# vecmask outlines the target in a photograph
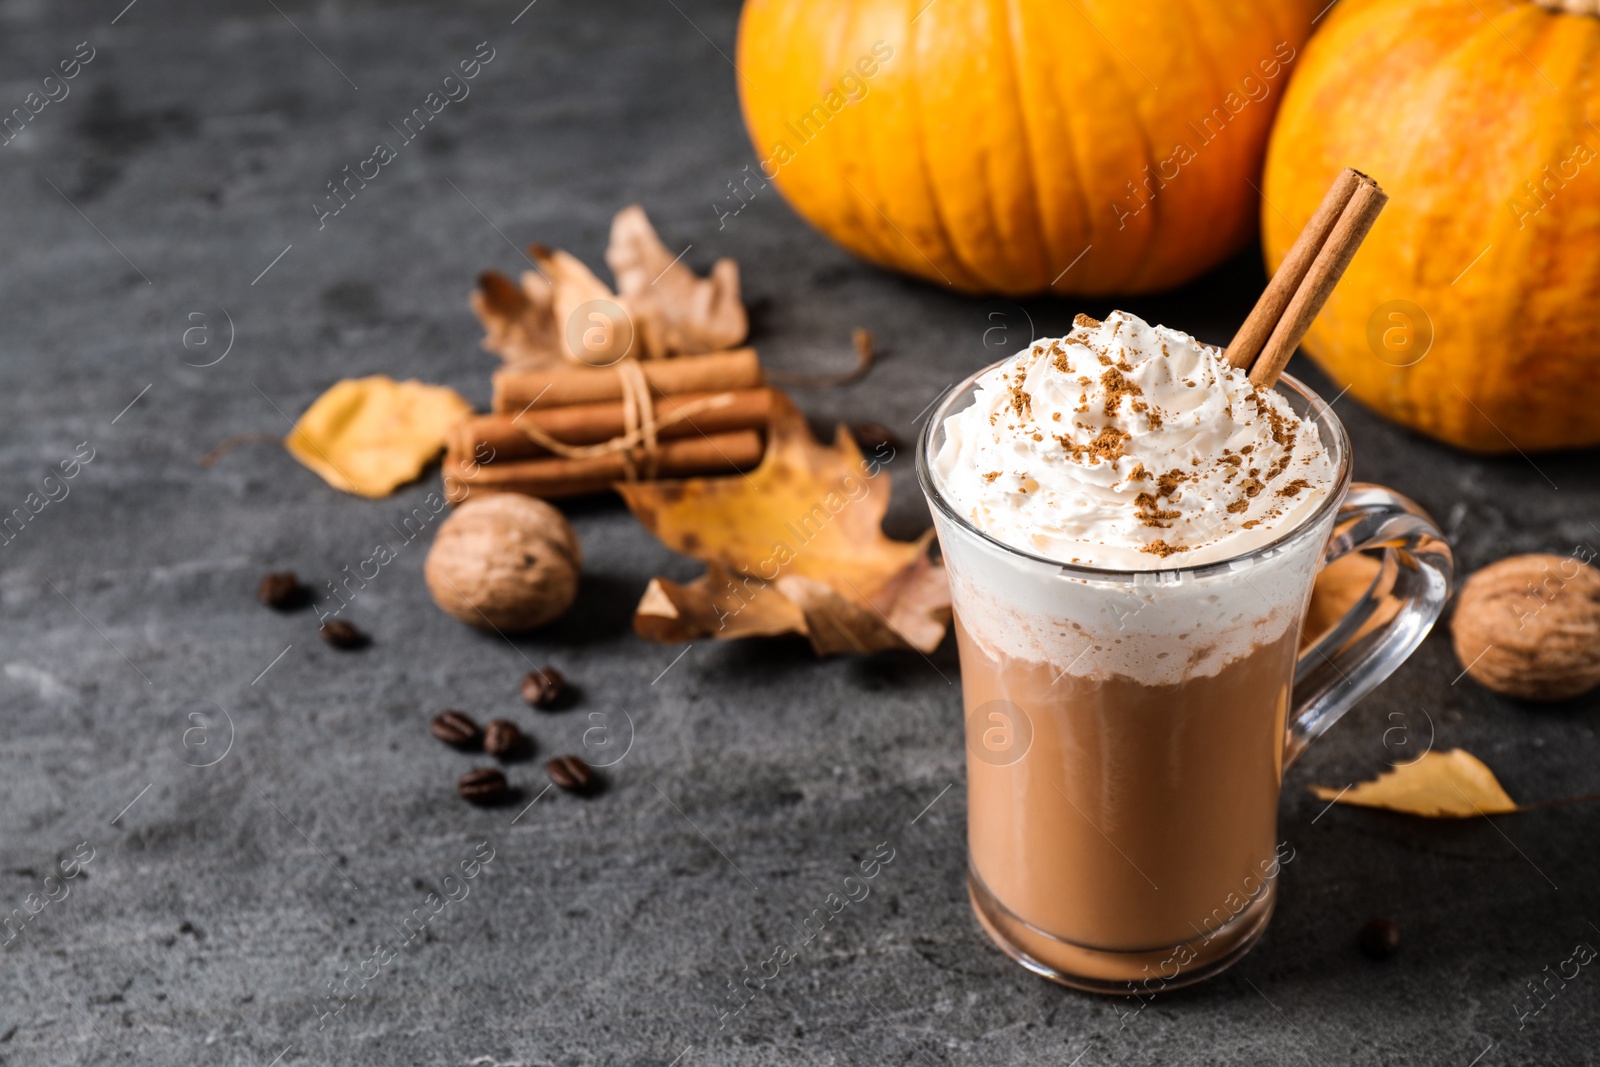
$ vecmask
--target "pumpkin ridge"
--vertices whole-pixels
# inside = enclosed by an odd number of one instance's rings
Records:
[[[1040,193],[1041,185],[1037,171],[1038,159],[1030,143],[1027,95],[1024,91],[1019,51],[1016,42],[1016,27],[1014,23],[1014,0],[998,0],[1004,10],[1006,31],[1004,37],[1010,62],[1011,86],[1019,121],[1021,151],[1025,162],[1024,169],[1029,179],[1029,201],[1033,218],[1032,228],[1037,254],[1028,258],[1036,259],[1047,275],[1054,266],[1045,232],[1045,213]],[[1041,284],[1025,283],[1025,289],[1034,290],[1047,288],[1048,282]]]
[[[1200,28],[1203,24],[1193,7],[1193,0],[1180,0],[1181,7],[1189,16],[1194,29],[1192,36],[1194,43],[1191,52],[1196,58],[1195,67],[1206,72],[1210,82],[1208,89],[1213,99],[1224,100],[1230,91],[1224,83],[1206,44],[1201,37]],[[1231,233],[1212,231],[1209,228],[1219,216],[1218,213],[1206,213],[1207,233],[1211,240],[1198,242],[1201,246],[1226,243]],[[1230,131],[1237,132],[1237,126],[1231,125],[1218,138]],[[1230,148],[1234,147],[1233,143],[1239,139],[1235,136],[1229,144]]]
[[[915,31],[911,24],[911,11],[919,0],[904,0],[901,13],[904,24],[908,62],[913,66],[904,83],[910,98],[906,110],[914,127],[909,141],[915,146],[914,158],[937,232],[932,235],[937,246],[931,255],[889,219],[886,210],[882,215],[895,235],[888,239],[893,246],[896,239],[911,247],[921,261],[930,267],[943,284],[960,289],[980,288],[982,284],[975,280],[978,276],[960,257],[944,219],[944,208],[940,202],[927,156],[922,119],[922,97],[916,69]],[[953,282],[940,268],[940,263],[957,277]],[[896,255],[888,255],[884,261],[893,264],[902,258]],[[918,267],[900,267],[916,273],[922,273]],[[876,208],[875,202],[869,201],[869,206]],[[933,278],[923,274],[931,282]]]
[[[1067,155],[1071,162],[1075,197],[1081,208],[1086,243],[1091,247],[1097,234],[1086,176],[1087,169],[1080,155],[1080,149],[1073,121],[1075,110],[1067,105],[1061,94],[1061,88],[1058,78],[1048,75],[1043,80],[1062,119],[1065,130],[1063,140],[1067,148]],[[1088,250],[1073,250],[1069,248],[1062,251],[1065,255],[1076,256]],[[1060,280],[1059,274],[1044,291],[1054,291],[1054,282]],[[1073,291],[1070,285],[1066,291]]]
[[[1146,291],[1149,287],[1143,276],[1150,263],[1150,246],[1156,240],[1160,217],[1157,198],[1152,198],[1149,207],[1149,222],[1143,227],[1143,238],[1133,249],[1128,261],[1130,265],[1114,279],[1091,289],[1095,293],[1120,292],[1130,294]],[[1138,105],[1137,96],[1122,79],[1120,69],[1121,57],[1108,54],[1103,44],[1098,50],[1099,56],[1110,70],[1117,72],[1111,80],[1127,107],[1129,128],[1136,130],[1143,147],[1143,156],[1137,162],[1147,164],[1153,161],[1154,153],[1148,129]],[[1096,25],[1073,0],[1079,15],[1096,37],[1101,36]],[[1100,232],[1091,215],[1089,219],[1090,235]]]
[[[982,194],[980,198],[987,220],[989,232],[994,235],[996,247],[1004,248],[1004,233],[997,207],[998,196],[992,171],[992,161],[995,157],[992,144],[986,141],[978,155],[978,171],[982,185]],[[1004,0],[985,0],[985,5],[988,9],[988,14],[992,19],[994,3]],[[1009,285],[998,276],[1005,271],[993,272],[997,282],[1001,287],[1009,289]],[[987,274],[981,263],[974,262],[974,273]]]
[[[1148,203],[1150,220],[1144,231],[1145,237],[1138,247],[1133,269],[1115,284],[1115,288],[1126,287],[1134,292],[1145,292],[1151,287],[1147,277],[1154,263],[1151,249],[1163,220],[1162,198],[1153,196]],[[1138,108],[1136,97],[1130,97],[1134,121],[1144,153],[1142,163],[1145,167],[1156,162],[1155,151],[1149,130]]]
[[[1300,36],[1286,28],[1286,23],[1281,23],[1274,17],[1281,14],[1286,21],[1297,11],[1304,10],[1309,18],[1309,5],[1301,7],[1276,3],[1271,0],[1262,0],[1255,5],[1257,17],[1270,26],[1272,31],[1272,36],[1287,40]],[[1309,37],[1309,21],[1308,31],[1304,36]]]
[[[1538,346],[1522,345],[1516,353],[1519,359],[1515,364],[1502,360],[1489,360],[1490,371],[1498,377],[1484,384],[1479,399],[1503,420],[1531,421],[1537,418],[1537,411],[1530,411],[1526,392],[1516,387],[1519,382],[1539,379],[1541,354]],[[1588,66],[1594,49],[1571,46],[1573,72],[1558,70],[1548,73],[1534,59],[1560,58],[1564,48],[1563,34],[1571,25],[1570,20],[1538,3],[1529,4],[1530,21],[1537,27],[1530,54],[1523,55],[1541,77],[1559,85],[1568,84],[1567,73],[1581,74]],[[1527,266],[1538,252],[1538,223],[1525,231],[1511,228],[1511,221],[1502,222],[1500,232],[1523,235],[1522,245],[1511,244],[1524,268],[1508,272],[1519,297],[1506,303],[1508,309],[1531,304],[1529,297],[1552,284],[1547,265],[1538,276]],[[1563,121],[1558,130],[1553,122],[1540,155],[1550,162],[1559,161],[1576,136],[1581,137],[1580,125],[1592,125],[1585,116],[1587,99],[1574,93],[1560,114]],[[1560,426],[1550,428],[1549,437],[1566,440],[1573,419],[1568,414]],[[1585,388],[1577,383],[1563,382],[1560,372],[1549,375],[1556,388]],[[1508,330],[1502,335],[1517,336]],[[1580,79],[1573,84],[1587,84]],[[1593,385],[1586,390],[1594,394]]]
[[[890,214],[891,203],[885,198],[885,206],[880,208],[876,197],[883,192],[885,184],[871,150],[861,153],[863,164],[855,169],[855,175],[865,187],[848,182],[850,151],[841,152],[841,175],[846,178],[849,191],[841,200],[848,205],[849,217],[854,218],[857,226],[876,253],[872,258],[881,264],[894,264],[902,259],[896,250],[902,242],[910,247],[920,260],[934,271],[936,277],[939,273],[937,250],[931,256],[894,222]],[[938,277],[939,281],[950,285],[948,278]],[[853,5],[845,4],[847,10],[854,11]],[[925,275],[931,283],[936,278]]]
[[[981,277],[979,272],[965,261],[946,220],[946,209],[928,157],[922,110],[924,100],[915,73],[921,66],[915,62],[919,58],[916,31],[912,30],[908,21],[908,54],[914,68],[905,82],[912,97],[912,106],[908,110],[914,124],[912,142],[918,146],[917,161],[927,189],[934,222],[938,228],[940,239],[948,253],[948,261],[964,279],[959,288],[982,291],[983,284],[973,279]],[[907,0],[908,6],[916,4],[917,0]]]
[[[1512,63],[1532,68],[1534,78],[1545,83],[1552,79],[1527,51],[1543,39],[1549,15],[1538,4],[1506,5],[1494,17],[1485,16],[1485,28],[1478,33],[1488,39],[1485,49]],[[1493,435],[1516,449],[1515,441],[1485,407],[1505,419],[1496,398],[1504,396],[1507,384],[1515,386],[1520,376],[1521,366],[1531,354],[1525,350],[1517,353],[1519,365],[1511,366],[1503,359],[1478,360],[1478,373],[1467,380],[1465,389],[1452,381],[1452,385],[1468,400],[1473,413],[1493,431]],[[1481,289],[1487,277],[1494,279],[1491,287],[1514,292],[1514,298],[1500,301],[1486,299],[1477,301],[1473,316],[1486,328],[1488,337],[1516,337],[1513,327],[1521,309],[1527,305],[1529,293],[1541,287],[1543,281],[1524,269],[1481,275],[1471,281],[1472,289]],[[1524,262],[1537,233],[1527,232],[1520,241],[1512,223],[1495,210],[1484,235],[1491,245],[1499,245],[1501,262],[1509,255]],[[1492,441],[1491,436],[1473,431],[1463,412],[1461,430],[1470,440]],[[1523,23],[1534,33],[1526,48],[1515,41],[1510,31],[1523,29]],[[1550,136],[1541,137],[1537,155],[1544,157]],[[1481,446],[1504,451],[1497,443]],[[1509,25],[1499,24],[1505,16]],[[1469,77],[1465,71],[1455,76]]]
[[[1440,425],[1438,412],[1417,404],[1421,383],[1433,378],[1440,392],[1447,386],[1458,393],[1478,415],[1488,421],[1476,408],[1476,383],[1467,381],[1468,393],[1452,378],[1437,380],[1442,370],[1424,364],[1391,372],[1367,381],[1352,390],[1360,399],[1391,415],[1421,423],[1426,432],[1478,436],[1467,429],[1466,412],[1455,406],[1455,426]],[[1413,213],[1419,238],[1415,243],[1417,253],[1411,264],[1411,280],[1422,305],[1430,306],[1463,279],[1460,273],[1477,249],[1461,254],[1451,237],[1464,231],[1455,212],[1441,213],[1430,201],[1420,214]],[[1454,46],[1437,52],[1421,82],[1413,72],[1403,85],[1412,90],[1420,84],[1436,85],[1440,95],[1450,96],[1459,91],[1462,69],[1478,69],[1486,58],[1499,58],[1507,41],[1488,14],[1478,9],[1482,21],[1479,25],[1464,24]],[[1407,178],[1427,169],[1418,163],[1438,152],[1438,146],[1418,139],[1393,155],[1395,169]],[[1460,317],[1482,323],[1493,301],[1473,301],[1470,308],[1460,310]],[[1376,4],[1365,13],[1373,25],[1389,27],[1391,18]],[[1483,235],[1490,248],[1500,241],[1491,222]],[[1418,32],[1413,18],[1408,18],[1404,31],[1397,28],[1395,34]],[[1498,442],[1477,447],[1501,451]],[[1418,11],[1413,7],[1406,14],[1413,17]]]
[[[994,264],[995,259],[1004,260],[1006,244],[997,205],[998,198],[992,161],[995,157],[992,144],[986,140],[978,140],[972,150],[972,180],[979,184],[977,195],[973,197],[971,187],[963,187],[964,174],[958,170],[952,183],[955,189],[953,195],[958,201],[975,200],[981,212],[984,224],[979,227],[959,226],[948,229],[952,254],[962,257],[976,277],[987,277],[996,288],[1008,292],[1016,291],[1009,277],[1008,263]],[[951,182],[952,176],[945,168],[934,167],[930,160],[930,178],[936,190],[942,180]],[[983,11],[991,26],[995,0],[984,0]],[[991,33],[988,42],[990,53],[986,58],[992,60],[993,42]],[[964,250],[959,245],[963,237],[969,238]],[[986,233],[991,240],[983,240]]]
[[[1494,416],[1505,417],[1495,399],[1517,383],[1518,368],[1498,358],[1482,358],[1482,349],[1478,348],[1473,368],[1478,371],[1462,381],[1450,378],[1450,386],[1468,403],[1470,414],[1460,410],[1450,431],[1474,450],[1501,453],[1518,445]],[[1470,82],[1486,57],[1480,53],[1469,63],[1466,55],[1477,44],[1491,61],[1504,61],[1531,69],[1533,81],[1546,82],[1550,76],[1511,35],[1525,24],[1539,37],[1537,22],[1546,18],[1538,5],[1506,3],[1493,17],[1482,12],[1483,23],[1439,70],[1457,83]],[[1531,291],[1538,290],[1539,282],[1521,272],[1501,272],[1495,275],[1481,274],[1466,283],[1467,294],[1487,286],[1502,293],[1516,293],[1513,299],[1475,299],[1467,318],[1476,324],[1471,336],[1516,337],[1515,322]],[[1500,258],[1526,259],[1526,247],[1536,235],[1529,233],[1520,241],[1515,228],[1497,211],[1490,211],[1490,222],[1483,232],[1487,248],[1498,248]],[[1528,355],[1525,349],[1517,354],[1518,363]],[[1547,155],[1542,145],[1537,155]]]
[[[879,262],[891,262],[894,258],[879,236],[879,228],[868,213],[858,210],[853,197],[843,197],[849,216],[858,220],[855,228],[873,251],[870,257]],[[880,184],[874,162],[869,155],[858,156],[842,145],[843,150],[838,153],[841,176],[849,182],[852,160],[861,159],[861,164],[854,168],[855,175],[876,191]],[[833,49],[832,59],[844,52],[843,43],[848,38],[854,6],[846,3],[838,6],[841,27]],[[865,191],[859,191],[861,199],[868,199],[868,208],[874,205]],[[852,124],[841,123],[847,133]],[[796,7],[790,10],[799,11],[804,9]]]

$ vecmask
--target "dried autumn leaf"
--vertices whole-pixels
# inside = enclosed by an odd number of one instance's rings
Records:
[[[1465,818],[1518,811],[1518,806],[1505,791],[1489,768],[1464,750],[1456,749],[1446,752],[1430,751],[1414,762],[1401,765],[1383,773],[1376,779],[1342,791],[1314,785],[1310,790],[1321,799],[1352,805],[1382,808],[1419,816],[1439,818]]]
[[[727,639],[755,636],[774,636],[805,631],[805,613],[772,586],[753,580],[747,581],[712,563],[704,576],[684,586],[659,577],[652,580],[636,611],[635,630],[642,636],[663,643],[676,643],[714,634]]]
[[[480,274],[477,289],[470,295],[470,303],[486,332],[480,346],[502,357],[507,368],[522,370],[536,370],[562,364],[564,357],[555,324],[553,286],[535,270],[522,273],[520,287],[504,275],[492,270]]]
[[[734,259],[719,259],[706,279],[699,276],[663,244],[642,208],[632,204],[615,215],[605,258],[616,280],[619,295],[632,315],[641,345],[641,355],[647,358],[718,351],[740,345],[748,331],[747,313],[741,301],[739,269]]]
[[[481,345],[519,369],[538,369],[574,359],[605,367],[627,356],[644,359],[719,351],[739,345],[748,333],[748,318],[741,300],[738,263],[726,257],[716,262],[709,277],[700,278],[662,243],[641,207],[632,204],[614,217],[606,258],[619,286],[616,294],[575,256],[537,244],[529,248],[538,271],[523,274],[521,288],[496,271],[485,271],[469,300],[486,332]]]
[[[1403,601],[1391,593],[1392,577],[1374,590],[1373,583],[1380,575],[1383,565],[1379,559],[1358,552],[1336,558],[1317,575],[1301,634],[1300,648],[1304,650],[1341,620],[1371,589],[1378,601],[1373,611],[1348,640],[1358,639],[1386,624],[1398,613]]]
[[[951,614],[948,578],[942,565],[934,563],[924,552],[910,568],[897,577],[893,595],[879,597],[889,605],[886,611],[873,604],[865,605],[823,583],[796,576],[780,577],[776,583],[778,590],[805,613],[806,632],[815,650],[824,655],[842,652],[867,652],[908,646],[924,652],[932,651],[942,640]],[[926,546],[932,538],[927,535],[916,543]]]
[[[707,575],[687,585],[654,579],[636,611],[635,626],[640,635],[663,641],[800,633],[806,636],[819,654],[909,647],[929,652],[941,642],[950,619],[950,598],[945,568],[927,557],[932,531],[912,543],[890,540],[880,529],[892,493],[889,479],[870,477],[860,451],[842,427],[833,446],[817,443],[793,403],[779,393],[774,402],[768,448],[760,466],[747,475],[621,484],[617,488],[640,521],[669,547],[710,564]]]
[[[420,474],[429,461],[443,449],[448,428],[472,413],[472,407],[452,389],[411,380],[398,382],[384,375],[338,381],[311,404],[285,439],[285,446],[297,459],[337,489],[371,498],[383,497]]]
[[[623,299],[614,294],[583,262],[563,250],[553,250],[541,245],[532,245],[529,252],[551,286],[554,326],[561,352],[568,358],[598,366],[609,366],[629,355],[640,356],[635,350],[638,340],[633,315]]]

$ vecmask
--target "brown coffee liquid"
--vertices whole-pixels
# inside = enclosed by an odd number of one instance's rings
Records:
[[[1295,629],[1265,642],[1217,673],[1167,685],[1145,685],[1123,677],[1089,680],[1037,662],[992,659],[971,638],[956,618],[968,728],[969,849],[976,875],[1004,908],[1041,935],[1027,951],[1043,957],[1052,938],[1107,952],[1150,952],[1211,935],[1242,914],[1275,873],[1276,820],[1288,703],[1296,653]],[[988,716],[973,713],[994,701],[1008,701],[1025,712],[1033,738],[1021,758],[983,751]],[[1198,634],[1173,649],[1179,655],[1204,641]]]

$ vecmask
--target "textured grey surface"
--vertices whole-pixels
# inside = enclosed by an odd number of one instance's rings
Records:
[[[1534,1018],[1525,984],[1599,938],[1595,806],[1560,807],[1486,822],[1438,823],[1321,805],[1304,786],[1358,781],[1427,742],[1471,749],[1523,800],[1595,791],[1594,700],[1547,708],[1511,705],[1462,680],[1442,633],[1307,755],[1286,782],[1281,835],[1294,846],[1275,923],[1257,950],[1227,976],[1145,1007],[1066,992],[1024,973],[990,946],[970,918],[963,888],[963,771],[954,650],[817,662],[795,641],[660,648],[631,635],[629,613],[650,575],[695,575],[608,500],[570,507],[589,561],[580,607],[551,633],[512,643],[466,630],[431,607],[420,576],[426,539],[406,545],[347,611],[377,642],[356,656],[323,647],[311,614],[276,616],[253,600],[260,573],[286,566],[319,583],[364,559],[434,487],[433,477],[377,503],[336,494],[274,446],[247,443],[207,470],[196,459],[233,433],[277,433],[336,377],[378,372],[448,383],[483,405],[490,366],[464,298],[477,270],[522,265],[512,245],[540,239],[598,264],[611,212],[637,200],[699,269],[721,254],[740,259],[764,357],[772,367],[820,369],[846,362],[850,327],[872,327],[887,353],[862,384],[796,394],[816,421],[883,419],[903,434],[944,384],[988,358],[984,329],[1059,331],[1078,305],[983,303],[888,276],[853,261],[810,232],[769,189],[720,229],[714,207],[750,156],[734,101],[732,4],[645,0],[604,11],[566,0],[469,4],[243,3],[0,3],[0,105],[9,110],[84,39],[96,58],[0,155],[6,348],[0,363],[0,501],[9,512],[84,441],[95,457],[0,555],[0,912],[18,910],[82,841],[94,850],[84,872],[0,950],[0,1062],[11,1064],[292,1064],[1219,1063],[1414,1064],[1575,1063],[1593,1059],[1600,977],[1587,967]],[[1364,477],[1408,491],[1450,527],[1469,570],[1509,551],[1560,551],[1599,538],[1593,455],[1469,460],[1341,404]],[[432,741],[426,719],[445,706],[518,719],[547,753],[580,750],[590,713],[630,713],[636,736],[601,797],[477,811],[454,798],[453,780],[474,761]],[[312,203],[485,39],[496,53],[473,87],[320,232]],[[741,1015],[722,1021],[727,989],[881,841],[894,861]],[[1228,337],[1262,282],[1253,251],[1186,291],[1122,305],[1216,341]],[[228,358],[203,369],[179,361],[183,314],[222,306],[237,330]],[[546,716],[519,706],[516,681],[531,663],[555,662],[583,687],[576,707]],[[408,945],[398,929],[482,840],[495,859]],[[1357,927],[1379,913],[1398,921],[1406,942],[1396,959],[1375,965],[1354,949]],[[894,531],[914,534],[926,521],[907,457],[894,463]],[[322,1020],[329,982],[376,971],[343,1012]],[[543,774],[526,763],[512,777],[536,788]],[[363,967],[381,943],[398,955]]]

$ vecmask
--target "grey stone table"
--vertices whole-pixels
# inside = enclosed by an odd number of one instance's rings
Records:
[[[1442,633],[1310,752],[1286,782],[1281,834],[1294,848],[1274,926],[1255,952],[1219,980],[1148,1004],[1084,997],[1029,976],[993,949],[970,918],[963,887],[963,757],[954,650],[816,661],[799,641],[659,647],[632,636],[630,611],[651,575],[696,575],[608,499],[569,507],[589,559],[580,606],[550,632],[513,643],[465,629],[433,608],[420,577],[427,537],[405,542],[395,525],[436,488],[436,474],[377,503],[337,494],[272,444],[245,443],[208,468],[196,461],[232,434],[276,434],[335,378],[379,372],[445,383],[485,405],[490,367],[464,296],[481,268],[519,269],[518,246],[539,239],[598,264],[612,212],[638,201],[698,269],[724,254],[741,261],[762,356],[773,367],[819,370],[846,363],[852,326],[876,332],[885,357],[860,385],[795,393],[817,423],[879,419],[905,437],[942,386],[996,353],[983,331],[1004,322],[1008,344],[1110,303],[985,303],[893,277],[854,261],[808,230],[770,189],[719,223],[726,183],[753,160],[736,109],[731,2],[642,0],[601,10],[569,0],[439,3],[5,0],[0,6],[0,109],[18,107],[58,63],[79,56],[78,76],[0,151],[3,209],[0,503],[8,514],[76,455],[76,475],[0,551],[0,912],[14,919],[0,954],[0,1061],[9,1064],[922,1064],[1123,1063],[1500,1064],[1593,1062],[1600,977],[1589,968],[1537,1003],[1526,986],[1599,937],[1597,808],[1577,804],[1488,821],[1429,822],[1318,803],[1305,787],[1366,779],[1407,746],[1467,747],[1497,770],[1513,796],[1532,801],[1595,791],[1594,702],[1518,707],[1463,681]],[[1593,455],[1469,459],[1381,422],[1343,400],[1360,476],[1409,492],[1449,526],[1468,570],[1511,551],[1562,550],[1600,538]],[[617,732],[607,793],[586,801],[540,789],[537,763],[513,771],[531,805],[479,811],[457,800],[452,784],[473,761],[434,742],[425,723],[447,706],[519,720],[547,754],[580,750],[597,714]],[[322,645],[311,613],[274,615],[253,599],[262,572],[289,567],[322,586],[383,542],[399,552],[348,609],[376,643],[354,656]],[[881,842],[894,850],[865,900],[851,905],[737,1016],[726,991]],[[1123,307],[1224,341],[1263,282],[1253,251],[1188,289]],[[493,54],[469,90],[408,143],[392,128],[484,41]],[[551,662],[582,687],[573,708],[544,716],[519,705],[518,678]],[[320,218],[328,184],[381,143],[397,153],[340,213]],[[906,456],[893,463],[892,532],[910,536],[928,522]],[[1354,933],[1375,914],[1399,923],[1405,946],[1384,964],[1360,956]]]

